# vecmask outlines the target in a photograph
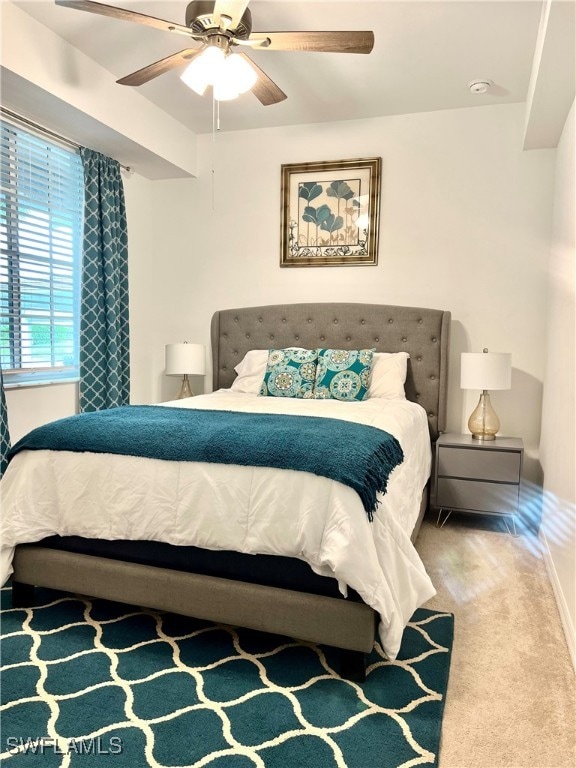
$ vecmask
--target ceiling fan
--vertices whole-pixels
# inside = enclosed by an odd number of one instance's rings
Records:
[[[192,48],[187,48],[151,64],[117,81],[121,85],[139,86],[183,64],[189,64],[181,79],[201,95],[209,84],[213,86],[215,99],[221,100],[234,97],[250,89],[264,106],[282,102],[287,96],[272,80],[241,48],[247,47],[255,50],[359,53],[370,54],[374,44],[374,33],[369,31],[252,32],[252,19],[247,0],[194,0],[187,5],[184,25],[90,0],[54,0],[58,5],[129,21],[186,36],[200,45]],[[216,82],[215,70],[226,74]]]

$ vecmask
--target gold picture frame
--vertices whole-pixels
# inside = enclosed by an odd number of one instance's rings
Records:
[[[381,157],[332,161],[326,161],[281,165],[281,267],[377,265],[378,256],[379,220],[381,175]]]

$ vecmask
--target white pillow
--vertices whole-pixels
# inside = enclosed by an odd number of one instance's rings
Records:
[[[254,394],[259,394],[266,370],[268,357],[268,349],[264,350],[252,350],[248,351],[240,363],[234,369],[238,375],[230,387],[232,391]]]
[[[374,353],[369,387],[365,399],[373,398],[406,399],[404,385],[406,379],[409,354],[404,352],[396,353]]]

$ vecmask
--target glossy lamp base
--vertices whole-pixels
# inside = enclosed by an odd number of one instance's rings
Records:
[[[491,441],[495,439],[496,435],[500,428],[500,421],[490,402],[490,396],[485,389],[480,396],[478,404],[468,420],[468,428],[472,434],[473,439],[481,441]]]
[[[179,393],[177,399],[182,399],[193,396],[194,394],[191,387],[187,373],[183,375],[181,388]]]

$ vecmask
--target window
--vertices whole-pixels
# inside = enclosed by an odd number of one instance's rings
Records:
[[[56,381],[78,377],[79,304],[83,197],[83,173],[81,160],[78,154],[4,121],[0,122],[0,358],[6,385]]]

